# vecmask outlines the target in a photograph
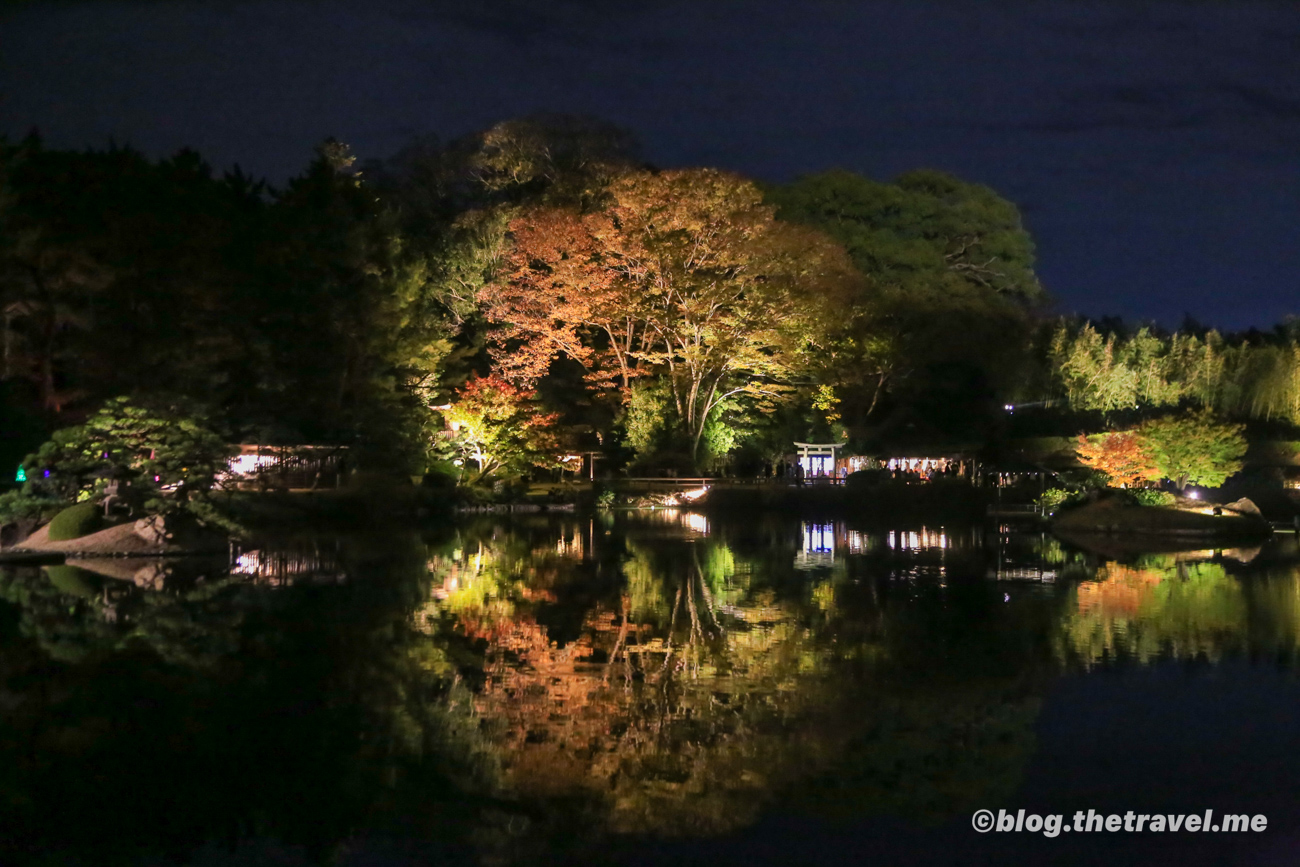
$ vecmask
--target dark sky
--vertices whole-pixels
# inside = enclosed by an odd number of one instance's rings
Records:
[[[236,163],[278,181],[304,167],[314,144],[328,135],[349,142],[363,158],[387,156],[417,134],[452,137],[536,110],[597,114],[634,130],[659,165],[715,165],[772,181],[838,166],[884,179],[914,167],[934,167],[992,186],[1020,205],[1039,248],[1039,274],[1063,310],[1156,319],[1175,326],[1186,312],[1226,329],[1270,325],[1300,307],[1300,3],[1186,2],[832,2],[757,0],[498,2],[167,2],[28,3],[0,12],[0,134],[18,136],[37,125],[53,147],[103,146],[111,137],[157,155],[193,145],[220,168]]]

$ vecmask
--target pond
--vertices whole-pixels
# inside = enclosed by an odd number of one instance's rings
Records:
[[[1294,536],[1280,536],[1258,548],[1151,553],[1080,550],[1045,535],[991,527],[866,527],[772,516],[733,517],[666,510],[579,515],[476,516],[457,525],[381,534],[304,533],[252,541],[223,558],[168,561],[106,560],[0,571],[0,864],[719,864],[1292,863],[1300,846],[1300,680],[1300,568]],[[1260,833],[974,831],[976,810],[1038,816],[1096,813],[1266,815]]]

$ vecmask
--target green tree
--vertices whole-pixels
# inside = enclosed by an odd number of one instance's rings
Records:
[[[623,418],[625,444],[633,450],[639,459],[644,460],[656,452],[668,447],[667,438],[673,426],[672,417],[672,398],[665,384],[658,380],[642,380],[632,384],[628,390]]]
[[[1190,485],[1218,487],[1229,477],[1240,470],[1247,447],[1243,426],[1219,422],[1210,411],[1203,410],[1193,413],[1167,416],[1149,421],[1140,426],[1139,433],[1161,476],[1173,482],[1180,490]]]
[[[225,427],[260,441],[284,444],[309,442],[348,443],[362,461],[379,452],[386,465],[427,441],[431,404],[455,329],[443,270],[405,237],[400,214],[355,172],[346,146],[326,141],[307,170],[278,193],[236,171],[218,179],[193,151],[154,162],[126,148],[76,153],[50,150],[34,139],[0,150],[0,307],[4,315],[2,377],[29,386],[31,406],[64,422],[85,416],[85,407],[122,393],[188,394],[202,400]]]
[[[211,490],[231,451],[222,438],[205,426],[203,421],[178,406],[146,405],[126,397],[109,400],[81,426],[60,430],[26,461],[28,494],[53,496],[68,501],[97,500],[113,480],[126,484],[149,512],[164,512],[189,506],[191,500],[202,498]]]
[[[269,211],[271,241],[265,249],[261,278],[275,287],[266,331],[284,338],[270,347],[271,358],[260,381],[259,411],[269,424],[290,428],[297,437],[318,441],[360,443],[365,453],[377,453],[386,462],[404,454],[412,457],[427,438],[427,409],[440,385],[438,376],[442,360],[450,350],[452,332],[440,286],[421,257],[409,254],[395,214],[384,205],[353,168],[353,158],[345,145],[330,141],[322,145],[304,176],[293,179]]]
[[[844,246],[855,265],[867,277],[824,356],[827,377],[846,387],[846,410],[856,409],[850,422],[862,423],[886,393],[909,400],[954,376],[984,389],[983,383],[1005,390],[1019,377],[1030,331],[1028,313],[1045,299],[1033,270],[1034,246],[1014,206],[990,189],[932,171],[908,172],[887,185],[842,170],[807,177],[768,192],[780,218],[819,227]],[[969,407],[961,407],[959,423],[970,423]],[[968,368],[969,373],[954,374],[954,367]],[[947,399],[928,403],[947,407]]]

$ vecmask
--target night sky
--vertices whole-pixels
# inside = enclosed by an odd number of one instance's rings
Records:
[[[774,182],[837,166],[884,179],[916,167],[936,167],[991,186],[1019,204],[1039,247],[1039,273],[1062,310],[1179,324],[1185,312],[1224,329],[1267,327],[1300,309],[1300,5],[1223,2],[1144,3],[998,2],[593,2],[156,2],[30,3],[0,11],[0,134],[16,137],[38,126],[50,147],[104,146],[111,138],[159,156],[192,145],[220,169],[235,164],[278,181],[304,168],[314,144],[329,135],[350,143],[363,159],[387,156],[415,136],[452,137],[538,110],[596,114],[636,131],[649,160],[660,165],[715,165]]]

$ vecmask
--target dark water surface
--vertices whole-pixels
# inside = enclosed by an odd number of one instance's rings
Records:
[[[1171,553],[1087,552],[1047,537],[976,528],[867,528],[775,518],[723,518],[667,511],[591,516],[484,517],[419,533],[265,539],[218,561],[77,561],[75,566],[0,571],[0,864],[300,865],[538,864],[1300,864],[1300,566],[1293,536],[1254,549]],[[971,814],[980,809],[1047,815],[1227,813],[1268,816],[1264,833],[975,833]]]

